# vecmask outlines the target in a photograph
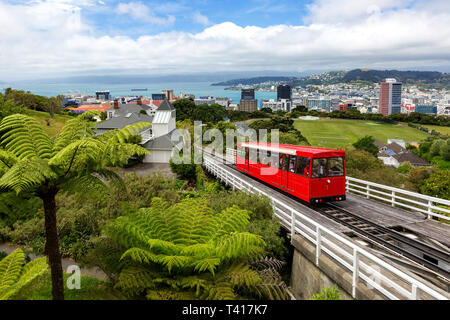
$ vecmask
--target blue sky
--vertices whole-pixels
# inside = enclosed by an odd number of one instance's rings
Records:
[[[0,79],[97,74],[136,74],[151,75],[250,71],[254,72],[268,70],[280,72],[298,73],[310,70],[337,70],[357,68],[450,70],[450,0],[271,0],[190,0],[154,1],[132,0],[0,0]]]
[[[173,30],[191,32],[201,32],[205,26],[231,21],[240,26],[252,25],[262,27],[279,24],[298,25],[302,23],[302,19],[307,12],[306,5],[312,1],[293,1],[258,0],[244,1],[233,0],[215,1],[211,0],[175,1],[164,2],[158,1],[131,1],[127,2],[118,0],[110,1],[104,0],[102,4],[97,2],[96,6],[86,9],[84,18],[95,26],[97,32],[112,35],[125,35],[135,38],[140,36]],[[150,19],[135,18],[131,9],[126,13],[126,7],[122,6],[122,11],[120,5],[132,3],[136,6],[144,5],[156,18],[161,19],[154,22]]]

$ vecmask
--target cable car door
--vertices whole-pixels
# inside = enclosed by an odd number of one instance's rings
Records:
[[[283,154],[281,169],[281,184],[282,188],[287,189],[288,185],[288,166],[289,156],[285,154]]]
[[[249,171],[249,162],[250,164],[249,157],[249,149],[247,146],[245,149],[245,156],[244,171],[245,169],[248,173]]]

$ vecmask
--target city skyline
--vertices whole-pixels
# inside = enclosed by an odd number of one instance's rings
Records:
[[[239,2],[233,0],[220,2],[202,0],[190,2],[179,0],[161,4],[154,1],[104,0],[48,0],[20,1],[0,0],[0,60],[0,81],[35,78],[93,74],[135,74],[152,75],[250,71],[304,72],[310,70],[338,70],[362,67],[450,71],[450,2],[441,0],[343,1],[320,0],[308,1],[286,1],[258,0]]]

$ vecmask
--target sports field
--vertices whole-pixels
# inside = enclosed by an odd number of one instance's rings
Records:
[[[422,126],[431,129],[433,129],[438,132],[445,135],[450,135],[450,127],[441,126],[429,125],[420,125]]]
[[[307,138],[311,145],[329,148],[335,148],[349,146],[360,138],[366,135],[372,136],[376,139],[386,143],[389,138],[394,139],[402,139],[407,142],[414,141],[419,141],[429,136],[424,132],[402,125],[385,124],[368,121],[333,119],[321,119],[319,120],[295,120],[294,126]]]

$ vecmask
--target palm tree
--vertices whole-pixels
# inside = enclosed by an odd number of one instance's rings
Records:
[[[17,114],[6,117],[0,122],[0,149],[0,170],[5,172],[0,179],[0,191],[14,191],[18,194],[25,192],[33,194],[43,200],[45,216],[45,231],[46,239],[45,250],[51,270],[53,300],[64,300],[63,274],[58,241],[56,218],[56,205],[55,198],[59,191],[75,192],[79,191],[90,192],[106,187],[105,181],[120,183],[121,179],[117,174],[106,168],[123,164],[133,155],[146,155],[147,150],[135,144],[127,143],[127,139],[141,129],[150,125],[149,123],[140,123],[131,125],[119,130],[110,131],[94,137],[93,122],[88,119],[95,114],[90,112],[68,121],[59,135],[50,138],[36,120],[26,115]]]

